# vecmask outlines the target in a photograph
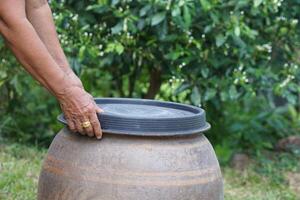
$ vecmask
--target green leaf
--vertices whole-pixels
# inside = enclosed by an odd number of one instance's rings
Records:
[[[150,9],[151,9],[151,5],[149,4],[148,4],[142,8],[139,13],[139,14],[141,17],[145,16]]]
[[[226,101],[228,99],[228,95],[227,92],[223,91],[222,90],[220,94],[221,100],[222,101]]]
[[[109,9],[109,7],[105,5],[91,5],[87,7],[86,10],[88,11],[92,11],[99,14],[102,14],[108,11]]]
[[[211,88],[207,89],[204,95],[204,100],[206,101],[211,99],[215,97],[216,95],[216,90]]]
[[[184,6],[183,15],[184,13],[185,28],[188,29],[191,25],[192,20],[190,12],[188,7],[186,5]]]
[[[239,95],[237,91],[235,86],[232,85],[231,87],[230,85],[229,94],[230,99],[236,99]]]
[[[223,45],[225,43],[226,39],[222,34],[218,34],[216,37],[216,46],[219,47]]]
[[[236,26],[234,30],[234,34],[239,37],[240,35],[240,27],[238,26]]]
[[[177,88],[176,89],[174,92],[174,95],[177,95],[186,90],[189,88],[190,88],[190,84],[188,83],[184,83],[182,84]]]
[[[191,96],[191,100],[192,104],[199,106],[201,103],[201,96],[199,92],[199,90],[197,86],[194,86],[192,92]]]
[[[263,1],[264,0],[254,0],[254,7],[258,7]]]
[[[119,54],[119,55],[123,53],[124,49],[124,47],[121,43],[117,42],[112,42],[114,43],[109,43],[106,48],[105,51],[106,52],[115,52]]]
[[[144,19],[140,19],[138,22],[137,26],[138,30],[141,30],[139,31],[143,30],[143,29],[146,25],[146,24]]]
[[[181,14],[180,6],[179,8],[178,6],[176,7],[172,10],[171,16],[172,14],[172,17],[180,16]]]
[[[80,75],[81,71],[81,65],[77,58],[74,58],[72,57],[68,59],[70,63],[72,70],[76,73],[74,74]]]
[[[239,47],[244,48],[247,46],[246,44],[240,37],[233,35],[233,39],[234,43],[236,43]]]
[[[114,6],[119,3],[120,0],[112,0],[111,3],[113,6]]]
[[[12,80],[10,81],[11,83],[12,84],[19,95],[23,95],[21,94],[24,93],[23,87],[21,86],[23,86],[21,82],[22,81],[20,81],[18,76],[14,76]]]
[[[167,59],[174,60],[176,60],[180,57],[181,53],[180,51],[173,51],[163,56]]]
[[[208,33],[211,32],[212,28],[213,28],[212,25],[207,25],[206,27],[205,25],[204,32],[204,33]]]
[[[204,11],[209,11],[212,7],[211,3],[209,2],[211,1],[205,0],[200,0],[200,2]]]
[[[123,22],[124,21],[120,22],[113,27],[111,29],[112,34],[117,34],[122,31],[123,27]]]
[[[82,60],[85,58],[86,46],[81,46],[79,50],[79,58]]]
[[[99,0],[97,1],[99,5],[107,5],[108,4],[108,0]]]
[[[166,36],[168,32],[168,27],[166,19],[160,27],[157,33],[158,33],[160,41],[161,40],[163,40]]]
[[[157,25],[162,22],[165,18],[166,17],[166,13],[165,12],[161,12],[156,14],[152,17],[151,21],[151,25],[153,26]]]
[[[209,73],[209,69],[206,67],[202,67],[201,70],[201,75],[204,77],[202,78],[207,78]]]
[[[116,51],[119,55],[123,53],[124,49],[123,45],[120,44],[116,46]]]
[[[0,81],[2,79],[6,79],[8,76],[6,71],[2,70],[0,70]]]

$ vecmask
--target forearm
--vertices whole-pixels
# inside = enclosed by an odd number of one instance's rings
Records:
[[[68,87],[68,83],[65,79],[65,74],[56,63],[49,53],[36,33],[34,29],[30,23],[25,17],[21,19],[15,20],[13,24],[5,23],[5,20],[0,22],[0,30],[2,34],[9,43],[12,49],[18,49],[17,57],[21,60],[25,61],[26,59],[25,69],[29,71],[36,79],[54,94],[58,94],[63,91],[64,87]]]
[[[59,42],[55,26],[52,17],[52,13],[50,8],[46,0],[39,1],[35,0],[26,0],[26,14],[28,19],[36,31],[42,41],[53,58],[57,64],[61,67],[64,72],[70,73],[71,69],[64,53]]]
[[[47,88],[47,84],[45,83],[43,79],[41,79],[38,75],[34,70],[34,69],[26,60],[23,56],[18,49],[14,48],[9,42],[6,42],[6,44],[11,50],[18,60],[24,67],[28,73],[29,73],[40,83],[46,88],[50,91],[50,90],[51,89]]]

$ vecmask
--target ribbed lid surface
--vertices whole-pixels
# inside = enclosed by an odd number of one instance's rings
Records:
[[[207,130],[211,127],[206,121],[204,110],[198,107],[183,104],[152,100],[119,98],[96,98],[95,102],[105,111],[98,115],[103,132],[119,134],[150,136],[160,136],[183,135],[202,132]],[[66,125],[66,121],[62,115],[58,116],[58,120]]]

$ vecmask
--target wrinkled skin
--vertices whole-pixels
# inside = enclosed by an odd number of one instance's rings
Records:
[[[74,132],[78,131],[84,135],[86,134],[91,137],[95,134],[97,138],[101,138],[102,134],[98,132],[101,130],[99,121],[97,117],[97,113],[103,112],[95,103],[91,95],[85,92],[83,88],[76,86],[72,86],[71,88],[66,88],[62,94],[57,97],[60,103],[62,109],[64,113],[69,126],[70,130]],[[90,121],[92,125],[86,129],[82,128],[82,123],[86,121]]]
[[[57,98],[66,117],[70,129],[74,132],[78,132],[91,137],[96,136],[99,140],[102,136],[101,127],[97,117],[97,113],[103,112],[95,103],[90,94],[86,92],[79,78],[75,75],[71,69],[59,42],[53,21],[50,8],[46,0],[0,0],[0,33],[4,38],[8,46],[25,69],[42,85]],[[83,128],[82,123],[90,120],[91,126],[87,128]]]

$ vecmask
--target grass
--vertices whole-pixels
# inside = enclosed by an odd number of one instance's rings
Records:
[[[8,145],[0,145],[0,200],[31,200],[36,199],[38,177],[41,166],[42,160],[46,150],[39,150],[35,148],[14,144]]]
[[[242,173],[238,173],[231,169],[226,168],[224,172],[225,184],[225,199],[230,200],[296,200],[297,198],[293,192],[286,184],[280,185],[273,183],[271,178],[265,177],[257,173],[252,170],[248,170]]]
[[[288,153],[264,152],[264,154],[258,154],[248,169],[242,172],[238,172],[228,167],[225,168],[223,174],[225,181],[225,199],[232,200],[300,200],[300,181],[288,174],[300,176],[300,152]]]
[[[287,172],[299,172],[299,159],[291,154],[282,154],[274,159],[270,160],[263,157],[256,158],[257,162],[246,170],[242,172],[238,172],[228,167],[223,168],[223,172],[225,187],[225,200],[295,200],[300,199],[300,197],[296,197],[296,193],[289,187],[284,177]],[[42,160],[47,150],[15,144],[0,145],[0,200],[32,200],[36,199],[38,177],[41,166]]]

